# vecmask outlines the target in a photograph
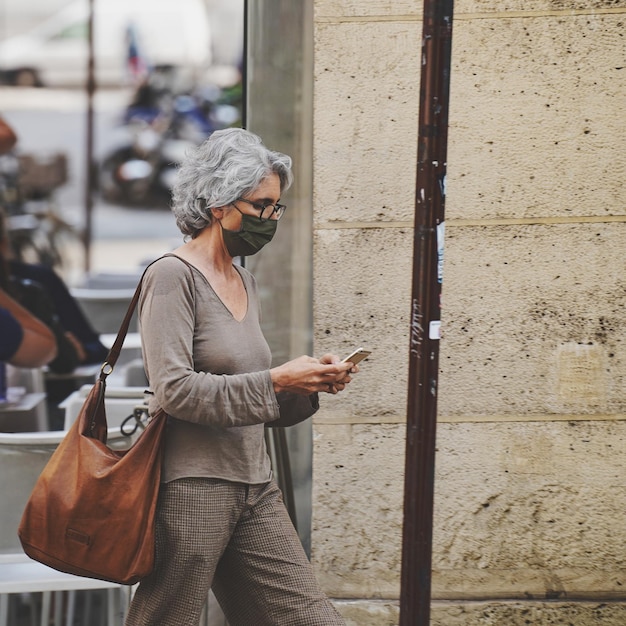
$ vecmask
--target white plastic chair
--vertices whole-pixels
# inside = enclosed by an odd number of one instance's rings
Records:
[[[87,318],[98,333],[116,333],[123,319],[129,304],[135,292],[135,287],[130,288],[71,288],[70,292],[76,300]],[[137,332],[137,317],[135,313],[131,321],[130,332]]]
[[[39,431],[48,430],[48,416],[45,398],[45,390],[44,373],[42,368],[20,368],[6,364],[6,378],[9,394],[9,400],[13,395],[13,401],[0,407],[0,431],[9,432]]]
[[[8,626],[9,594],[42,592],[43,596],[40,625],[46,626],[50,624],[51,593],[57,594],[54,619],[55,626],[61,626],[61,593],[67,591],[68,597],[65,624],[69,626],[73,625],[75,592],[79,590],[98,589],[107,589],[108,626],[121,626],[128,602],[129,588],[112,583],[62,573],[30,559],[22,551],[17,532],[22,513],[39,474],[64,435],[63,431],[26,433],[0,433],[0,483],[3,503],[0,509],[0,626]],[[128,438],[123,437],[117,428],[110,428],[108,435],[108,444],[122,449],[128,446]]]
[[[135,407],[143,405],[146,387],[111,387],[107,386],[105,396],[105,407],[108,425],[110,430],[116,427],[119,435],[119,427],[124,419],[133,413]],[[65,409],[64,429],[69,429],[76,419],[81,408],[87,396],[93,385],[84,385],[78,390],[74,392],[59,405]]]

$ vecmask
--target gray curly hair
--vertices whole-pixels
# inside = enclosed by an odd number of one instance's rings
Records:
[[[291,158],[287,155],[269,150],[258,136],[244,129],[232,128],[214,132],[205,142],[187,153],[178,171],[176,181],[172,189],[172,209],[178,227],[183,235],[194,238],[214,220],[210,209],[226,206],[241,197],[254,191],[265,178],[274,173],[279,176],[281,193],[290,187],[293,179]]]

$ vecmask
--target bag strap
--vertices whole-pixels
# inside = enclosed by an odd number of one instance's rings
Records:
[[[145,268],[140,278],[135,291],[114,342],[101,368],[99,378],[103,383],[112,372],[121,352],[122,347],[130,326],[130,323],[138,302],[144,277],[149,267],[161,259],[168,256],[174,256],[176,255],[166,254],[149,263]]]

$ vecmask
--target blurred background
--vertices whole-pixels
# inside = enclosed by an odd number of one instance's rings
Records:
[[[134,270],[182,241],[169,210],[169,191],[177,163],[188,146],[202,142],[215,129],[241,125],[244,0],[93,0],[0,0],[0,116],[13,128],[19,140],[12,152],[0,156],[0,197],[14,254],[25,261],[51,264],[71,287],[81,286],[87,274]],[[89,90],[89,56],[93,59],[94,89]],[[90,47],[88,37],[90,19],[93,24],[93,42]]]

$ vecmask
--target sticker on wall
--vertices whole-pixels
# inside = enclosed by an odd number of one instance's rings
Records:
[[[441,223],[437,225],[437,251],[438,263],[437,270],[438,282],[442,284],[443,274],[444,243],[445,233],[445,222],[441,222]]]
[[[434,320],[429,323],[429,339],[434,340],[439,340],[441,336],[441,320]]]

